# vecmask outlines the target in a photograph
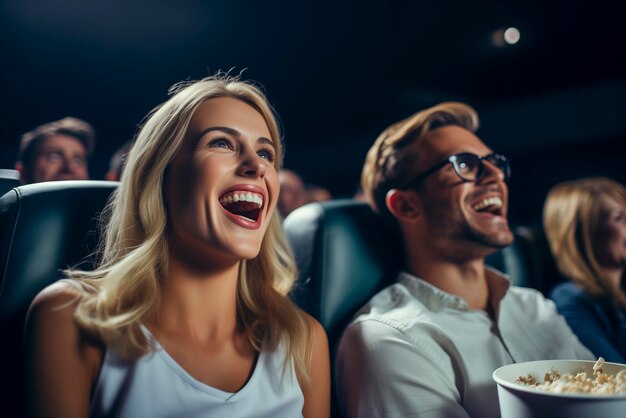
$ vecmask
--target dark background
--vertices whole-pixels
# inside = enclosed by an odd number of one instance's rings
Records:
[[[179,80],[200,78],[224,69],[261,82],[282,119],[287,143],[286,166],[301,173],[306,181],[326,186],[337,196],[350,196],[355,191],[365,153],[376,137],[388,125],[415,112],[445,100],[460,100],[475,106],[483,122],[478,135],[495,150],[509,155],[513,162],[511,185],[511,217],[514,222],[538,221],[545,192],[558,181],[592,175],[606,175],[626,184],[626,1],[445,1],[441,0],[331,1],[70,0],[2,0],[0,12],[1,91],[0,168],[13,167],[20,135],[37,125],[66,116],[78,116],[93,124],[98,134],[96,155],[91,164],[91,178],[102,178],[114,149],[135,135],[138,124],[149,110],[165,100],[168,87]],[[512,46],[493,41],[500,30],[515,25],[521,32],[521,42]]]

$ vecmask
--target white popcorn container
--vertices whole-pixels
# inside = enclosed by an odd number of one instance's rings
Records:
[[[502,418],[609,418],[626,417],[626,394],[599,395],[595,394],[573,393],[554,393],[541,391],[516,382],[520,376],[533,375],[538,381],[543,382],[544,374],[554,368],[561,374],[569,373],[574,375],[580,372],[586,372],[589,378],[594,378],[593,371],[594,361],[572,360],[544,360],[513,364],[501,367],[493,372],[492,376],[497,385],[500,408]],[[622,370],[626,370],[626,365],[614,363],[605,363],[602,367],[604,373],[615,375]]]

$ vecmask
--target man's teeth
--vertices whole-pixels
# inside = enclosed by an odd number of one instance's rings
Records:
[[[484,199],[475,205],[473,207],[474,210],[480,210],[490,206],[502,207],[503,205],[502,199],[499,197],[490,197]]]
[[[256,203],[260,208],[263,204],[263,199],[261,195],[255,193],[239,191],[237,192],[232,192],[225,195],[220,198],[220,203],[225,204],[233,203],[242,201]]]

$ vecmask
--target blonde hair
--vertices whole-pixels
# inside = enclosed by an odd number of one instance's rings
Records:
[[[598,262],[593,250],[593,238],[597,230],[600,216],[599,196],[605,195],[622,203],[626,203],[626,190],[620,183],[604,178],[588,178],[579,180],[566,182],[557,185],[548,193],[544,207],[543,216],[544,229],[552,253],[556,260],[557,266],[561,273],[579,285],[591,295],[602,300],[606,300],[622,308],[626,307],[626,294],[609,279]]]
[[[170,98],[147,116],[132,148],[129,153],[119,187],[113,195],[102,219],[105,225],[100,251],[101,261],[94,272],[68,271],[68,275],[83,291],[74,316],[82,327],[93,332],[121,356],[132,359],[147,353],[151,348],[140,326],[159,304],[168,269],[168,245],[166,235],[166,208],[164,203],[163,188],[166,169],[180,148],[192,116],[201,104],[212,98],[229,97],[243,101],[257,110],[265,119],[276,147],[275,168],[279,169],[282,163],[282,147],[280,130],[275,114],[260,89],[253,85],[225,75],[218,75],[195,82],[178,83],[170,89]],[[240,262],[237,295],[237,313],[248,334],[249,340],[257,350],[276,350],[280,342],[284,343],[287,355],[284,366],[292,359],[298,374],[306,380],[310,356],[310,331],[306,317],[286,296],[292,287],[296,276],[295,261],[282,231],[280,216],[275,211],[263,240],[258,257]]]
[[[372,208],[389,220],[394,218],[386,207],[385,201],[387,192],[392,189],[405,187],[407,182],[417,175],[416,167],[420,156],[420,142],[426,134],[440,127],[450,125],[457,125],[474,132],[478,129],[479,123],[478,115],[474,109],[466,104],[455,102],[445,102],[415,114],[408,118],[393,124],[380,134],[368,152],[362,171],[361,180],[361,187],[368,202]]]

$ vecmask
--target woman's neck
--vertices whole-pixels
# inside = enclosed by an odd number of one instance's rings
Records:
[[[154,318],[153,327],[185,333],[195,340],[206,342],[213,340],[232,337],[234,333],[241,331],[237,320],[236,300],[240,261],[229,264],[223,264],[218,268],[210,270],[202,270],[175,257],[171,257],[169,261],[167,279],[163,293],[160,306]]]

